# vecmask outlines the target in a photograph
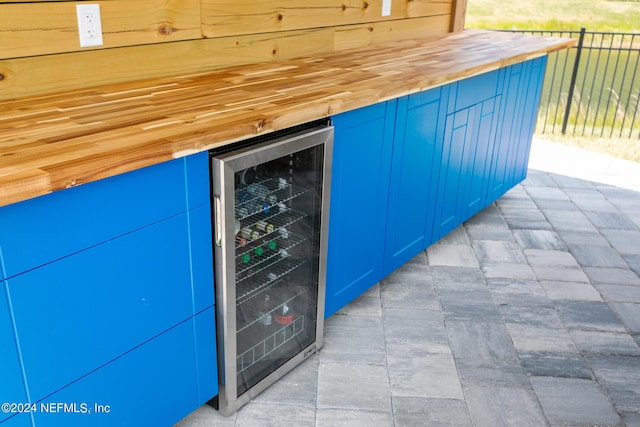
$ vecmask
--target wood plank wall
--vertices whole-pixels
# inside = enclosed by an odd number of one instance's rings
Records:
[[[382,17],[382,0],[255,0],[246,3],[235,0],[102,0],[92,1],[26,0],[0,0],[0,100],[38,96],[110,83],[116,83],[148,78],[201,72],[212,68],[329,52],[421,36],[442,34],[462,30],[466,0],[392,0],[391,15]],[[99,47],[80,48],[77,29],[76,4],[100,4],[104,45]]]

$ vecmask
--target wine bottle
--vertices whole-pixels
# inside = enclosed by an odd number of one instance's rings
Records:
[[[268,326],[272,324],[272,304],[271,299],[269,294],[265,294],[259,310],[259,322],[264,325]]]

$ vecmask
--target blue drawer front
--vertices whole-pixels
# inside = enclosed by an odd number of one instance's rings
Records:
[[[22,369],[19,362],[19,357],[15,342],[12,319],[6,297],[6,283],[0,280],[0,403],[23,403],[27,402],[27,396],[22,376]],[[0,422],[15,414],[0,411]]]
[[[191,268],[193,279],[193,296],[194,314],[214,305],[213,256],[211,222],[211,213],[210,206],[207,204],[188,212],[189,225]]]
[[[56,393],[43,399],[39,403],[55,407],[56,403],[76,403],[76,412],[67,412],[47,413],[40,411],[34,416],[36,426],[56,427],[77,426],[170,426],[197,408],[199,404],[197,393],[196,362],[194,355],[194,329],[193,318],[186,321],[148,342],[136,348]],[[82,403],[86,404],[91,413],[82,413]],[[102,405],[103,411],[96,413],[94,404]]]
[[[134,347],[193,315],[193,306],[186,213],[8,280],[25,369],[32,399],[40,399],[115,358]]]
[[[218,378],[216,336],[215,311],[213,307],[194,317],[195,338],[198,387],[198,404],[202,405],[218,394]]]
[[[450,97],[449,102],[448,113],[452,113],[476,104],[485,100],[496,96],[501,93],[501,87],[500,83],[503,75],[503,70],[497,70],[486,73],[462,80],[454,84],[452,92],[455,95]]]
[[[0,245],[7,277],[11,277],[47,263],[185,211],[187,207],[186,202],[184,159],[179,159],[77,187],[0,208]],[[193,199],[202,202],[202,190],[194,190]],[[199,169],[194,167],[194,176]]]

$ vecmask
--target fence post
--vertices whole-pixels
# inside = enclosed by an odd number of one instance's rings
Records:
[[[565,113],[562,128],[562,135],[566,134],[566,130],[569,118],[570,112],[574,91],[579,65],[582,50],[586,28],[581,26],[580,34],[577,47],[577,51],[572,74]]]

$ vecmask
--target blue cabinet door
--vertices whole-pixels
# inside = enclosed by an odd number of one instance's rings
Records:
[[[391,172],[388,210],[386,246],[384,275],[398,268],[432,243],[431,239],[437,182],[440,164],[434,161],[435,148],[441,144],[446,103],[440,103],[443,93],[448,93],[448,86],[446,86],[400,98],[398,103]]]
[[[396,101],[390,101],[334,116],[335,133],[334,140],[327,269],[327,288],[325,306],[325,318],[331,315],[383,278],[385,235]]]
[[[497,129],[489,185],[489,201],[495,200],[526,177],[527,167],[532,137],[535,126],[544,76],[546,61],[546,56],[534,60],[513,65],[506,68],[503,92],[503,100],[498,117]]]

